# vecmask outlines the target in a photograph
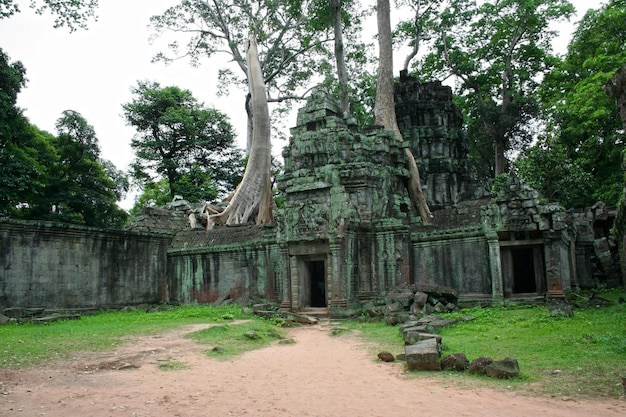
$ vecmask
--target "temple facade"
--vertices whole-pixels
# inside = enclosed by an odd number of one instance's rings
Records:
[[[290,311],[355,309],[405,288],[450,294],[461,304],[492,304],[512,300],[535,301],[562,297],[570,290],[601,285],[614,286],[623,281],[616,262],[616,248],[609,235],[613,213],[601,204],[582,211],[566,211],[557,203],[546,201],[540,194],[512,176],[496,190],[486,194],[472,175],[460,111],[453,105],[451,89],[438,83],[421,84],[405,76],[396,87],[397,118],[404,142],[378,126],[363,130],[341,116],[337,102],[322,90],[316,90],[300,110],[287,147],[283,148],[284,172],[276,181],[285,205],[275,211],[272,225],[221,226],[211,231],[192,227],[187,217],[194,209],[184,201],[173,202],[168,208],[150,208],[139,214],[126,231],[118,233],[72,227],[70,235],[58,226],[0,221],[0,263],[0,307],[23,306],[26,299],[31,307],[115,307],[140,302],[221,303],[230,300],[242,303],[271,303]],[[434,216],[430,225],[423,225],[407,194],[406,185],[410,175],[406,168],[405,149],[411,149],[421,170],[422,187]],[[141,275],[141,291],[136,290],[137,265],[153,273]],[[64,259],[75,259],[83,272],[80,277]],[[29,263],[23,253],[36,253],[41,262]],[[97,248],[118,247],[114,258],[108,251],[92,251]],[[140,246],[136,254],[127,251]]]

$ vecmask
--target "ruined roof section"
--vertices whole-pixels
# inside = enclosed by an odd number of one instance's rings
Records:
[[[188,224],[188,216],[184,211],[178,210],[172,210],[163,208],[149,207],[143,209],[132,218],[125,230],[149,232],[164,232],[174,234],[179,231],[187,228]]]
[[[236,226],[224,226],[216,228],[212,230],[184,230],[176,234],[170,246],[170,251],[186,250],[198,248],[204,248],[214,246],[241,245],[262,241],[266,234],[274,232],[272,227],[264,225],[240,225]]]

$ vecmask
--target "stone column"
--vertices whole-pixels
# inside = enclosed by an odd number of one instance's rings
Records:
[[[503,302],[504,298],[503,282],[500,249],[497,233],[493,232],[488,232],[486,235],[489,251],[489,258],[492,286],[492,302]]]
[[[281,308],[286,310],[291,311],[292,308],[291,303],[291,272],[290,257],[288,251],[288,247],[285,243],[280,246],[280,251],[282,271],[282,297]]]
[[[327,268],[327,286],[328,292],[327,296],[329,309],[334,306],[343,307],[347,306],[347,301],[345,298],[345,294],[343,294],[341,282],[342,273],[341,262],[343,258],[342,255],[342,246],[341,241],[330,241],[329,246],[330,252],[328,256],[329,261]]]

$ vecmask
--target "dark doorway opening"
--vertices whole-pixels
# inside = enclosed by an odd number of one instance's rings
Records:
[[[326,283],[325,262],[321,259],[316,261],[307,261],[306,263],[307,271],[309,276],[310,290],[310,307],[326,307]]]
[[[526,248],[516,248],[511,251],[513,267],[513,293],[536,293],[537,291],[533,248],[530,247]]]

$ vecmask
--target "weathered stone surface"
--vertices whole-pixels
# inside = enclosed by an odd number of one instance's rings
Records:
[[[406,330],[419,325],[418,320],[410,320],[412,319],[408,320],[399,326],[399,330],[402,332]]]
[[[10,318],[2,314],[0,314],[0,325],[2,325],[10,321]]]
[[[416,331],[414,330],[404,331],[403,336],[405,345],[410,345],[429,338],[435,338],[439,344],[442,339],[440,335],[428,333],[424,330]]]
[[[303,324],[317,324],[319,321],[319,319],[315,317],[309,315],[303,314],[293,314],[293,318],[295,322]]]
[[[403,309],[408,309],[414,297],[414,292],[408,289],[403,290],[395,291],[387,295],[387,299],[389,303],[400,303],[403,307]]]
[[[395,360],[394,355],[389,352],[385,351],[378,353],[378,355],[377,355],[380,360],[384,362],[394,362]]]
[[[389,304],[384,307],[384,313],[387,314],[392,313],[396,313],[404,311],[404,307],[402,303],[398,302],[394,302],[390,304]]]
[[[444,327],[452,325],[459,321],[455,319],[444,318],[436,316],[427,316],[417,321],[421,325],[426,325],[426,331],[429,333],[438,333]]]
[[[485,374],[487,365],[491,364],[493,361],[493,359],[489,357],[481,357],[474,359],[471,363],[469,369],[469,373],[474,374]]]
[[[485,367],[485,372],[487,376],[504,379],[514,378],[518,376],[520,371],[519,366],[517,360],[513,358],[508,357],[504,359],[499,361],[494,361],[489,364]]]
[[[466,370],[470,368],[470,363],[468,359],[464,353],[454,353],[442,357],[441,361],[441,365],[442,369],[447,370],[453,370],[461,372]]]
[[[422,309],[426,304],[428,300],[428,294],[424,292],[420,291],[417,291],[414,295],[414,305],[419,308]]]
[[[448,310],[445,305],[441,302],[439,302],[434,306],[435,312],[442,313],[447,312]]]
[[[429,338],[412,345],[405,346],[405,352],[407,360],[408,369],[411,371],[416,370],[441,370],[439,346],[435,338]]]

